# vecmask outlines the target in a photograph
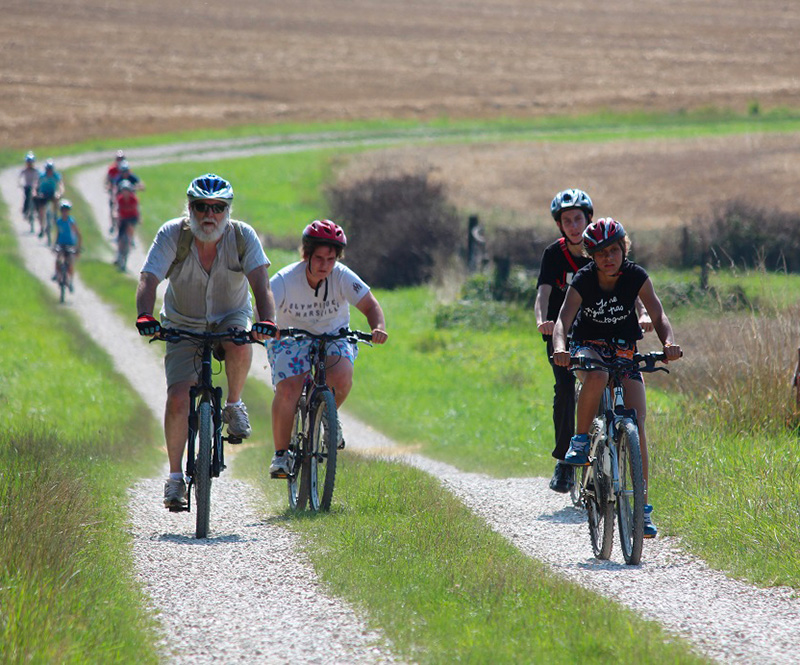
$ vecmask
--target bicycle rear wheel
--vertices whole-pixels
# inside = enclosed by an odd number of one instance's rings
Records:
[[[213,439],[213,423],[211,403],[207,401],[200,402],[198,411],[199,429],[198,443],[193,482],[195,490],[196,508],[196,538],[201,539],[207,537],[210,519],[211,455]]]
[[[311,509],[315,511],[326,511],[330,509],[334,489],[337,457],[337,446],[339,439],[339,428],[336,403],[332,391],[322,390],[315,394],[311,407],[310,415],[309,442],[311,451],[309,484]]]
[[[586,503],[590,535],[594,555],[599,559],[608,559],[611,554],[613,543],[614,515],[614,506],[609,500],[609,494],[612,490],[610,486],[609,479],[603,472],[603,458],[607,451],[605,443],[600,441],[596,448],[596,456],[592,462],[592,477],[586,490]]]
[[[626,418],[623,422],[618,448],[618,458],[620,489],[617,499],[617,507],[620,541],[626,564],[635,565],[640,562],[642,552],[644,521],[644,487],[643,472],[638,430],[633,420]]]
[[[292,510],[301,511],[305,509],[309,498],[311,456],[307,440],[303,431],[303,413],[304,405],[299,404],[296,410],[288,454],[292,455],[294,460],[292,474],[287,478],[289,505]]]
[[[69,278],[68,273],[68,266],[66,257],[61,257],[58,264],[57,275],[60,293],[60,303],[64,303],[66,291],[68,287],[68,282]]]

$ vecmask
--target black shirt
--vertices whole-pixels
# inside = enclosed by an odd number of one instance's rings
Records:
[[[548,302],[546,320],[556,320],[564,300],[567,288],[580,268],[590,263],[590,259],[583,256],[575,257],[569,253],[566,240],[562,237],[547,247],[543,252],[537,284],[537,290],[542,285],[550,285],[552,289]],[[550,340],[550,335],[543,335],[544,340]]]
[[[609,292],[600,289],[596,263],[593,262],[581,269],[574,277],[571,286],[582,296],[582,304],[571,329],[571,339],[576,340],[605,340],[620,339],[631,342],[641,339],[643,335],[635,308],[635,302],[641,288],[648,278],[646,271],[635,263],[624,260],[620,271],[620,275],[613,290]]]

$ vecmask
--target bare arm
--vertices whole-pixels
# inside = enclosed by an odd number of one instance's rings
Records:
[[[645,333],[653,331],[654,327],[651,319],[644,305],[639,297],[636,298],[635,305],[637,314],[637,318],[640,326]]]
[[[552,335],[555,324],[554,321],[547,320],[547,311],[552,290],[552,286],[548,284],[541,284],[538,289],[534,308],[537,328],[542,334],[548,335]]]
[[[567,334],[578,312],[582,303],[582,297],[574,288],[569,287],[553,331],[553,345],[554,351],[553,358],[556,365],[567,367],[570,362],[570,356],[567,347]]]
[[[384,314],[380,305],[372,292],[368,292],[357,304],[356,306],[366,317],[372,333],[374,343],[379,344],[385,343],[388,339],[388,335],[385,330],[385,319]]]
[[[663,345],[664,352],[669,360],[673,360],[678,359],[681,355],[681,350],[679,345],[675,344],[673,331],[669,320],[659,299],[656,294],[651,280],[648,278],[640,289],[639,297],[646,308],[649,315],[652,321],[654,329]]]
[[[267,265],[261,265],[247,274],[247,278],[254,295],[258,320],[275,322],[275,305],[269,281],[268,270]],[[259,341],[264,341],[270,337],[253,332],[252,333],[253,338]]]
[[[148,315],[152,316],[155,305],[157,287],[160,281],[155,275],[149,272],[141,272],[136,295],[136,301],[137,313],[140,315]]]

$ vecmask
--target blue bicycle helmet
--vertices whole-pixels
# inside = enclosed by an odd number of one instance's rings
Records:
[[[589,196],[582,190],[574,188],[564,190],[558,193],[551,202],[551,215],[556,222],[560,222],[562,212],[567,209],[578,208],[582,210],[590,222],[593,214],[593,205]]]
[[[196,178],[192,181],[187,190],[187,195],[191,200],[202,199],[216,199],[229,201],[233,199],[234,195],[232,187],[229,182],[213,173],[208,173],[204,175]]]
[[[34,152],[30,151],[26,154],[25,159],[26,163],[31,163],[35,161],[35,157]]]

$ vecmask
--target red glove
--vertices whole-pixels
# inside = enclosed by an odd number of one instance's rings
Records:
[[[160,323],[153,317],[149,315],[139,315],[136,322],[136,326],[141,336],[152,336],[158,334],[161,329]]]

